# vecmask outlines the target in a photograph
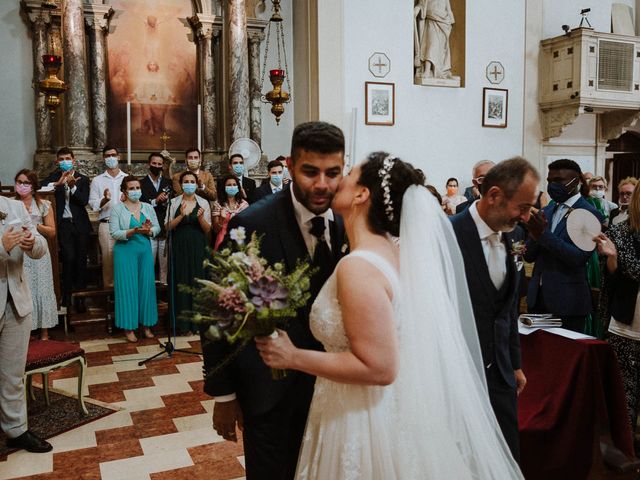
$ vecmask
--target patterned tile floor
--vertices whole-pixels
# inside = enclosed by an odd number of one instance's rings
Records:
[[[54,451],[44,454],[33,454],[23,451],[16,452],[0,463],[0,479],[65,480],[88,480],[93,479],[116,480],[178,480],[182,479],[237,480],[244,478],[242,445],[225,441],[215,433],[211,425],[212,399],[202,392],[202,363],[199,356],[176,353],[170,359],[165,356],[139,367],[137,362],[158,352],[157,341],[144,339],[135,345],[115,338],[80,342],[85,351],[88,365],[84,394],[90,399],[106,403],[122,409],[115,413],[50,439]],[[50,381],[53,388],[73,394],[77,387],[76,367],[72,367],[52,373]],[[175,348],[199,347],[199,339],[195,337],[178,337]]]

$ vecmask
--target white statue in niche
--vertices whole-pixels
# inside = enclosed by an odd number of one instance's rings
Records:
[[[415,0],[414,7],[414,66],[416,83],[424,85],[460,86],[460,77],[452,76],[451,55],[450,44],[449,40],[455,21],[449,0]]]

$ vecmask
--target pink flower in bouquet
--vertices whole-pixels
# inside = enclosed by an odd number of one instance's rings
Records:
[[[244,295],[233,287],[228,287],[223,289],[220,293],[218,297],[218,302],[219,306],[225,309],[241,313],[245,312],[245,300]]]
[[[265,270],[263,265],[258,261],[260,260],[256,258],[252,258],[252,262],[248,269],[248,274],[250,278],[253,282],[258,282],[263,275]]]
[[[263,276],[257,281],[252,282],[249,286],[249,291],[253,296],[250,301],[258,308],[267,308],[276,310],[281,309],[286,307],[286,301],[288,297],[288,290],[272,277],[268,276]]]

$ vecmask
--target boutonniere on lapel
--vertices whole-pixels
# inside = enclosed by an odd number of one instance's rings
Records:
[[[526,252],[526,246],[525,241],[521,240],[516,242],[512,240],[511,246],[510,255],[513,256],[515,265],[518,271],[522,269],[524,265],[524,255]]]
[[[5,220],[7,217],[7,213],[0,211],[0,221],[2,224],[3,225],[5,224]]]
[[[340,251],[342,255],[346,255],[349,250],[349,244],[348,240],[345,240],[341,247]]]

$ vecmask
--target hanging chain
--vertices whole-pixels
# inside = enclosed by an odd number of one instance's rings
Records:
[[[292,90],[290,82],[290,77],[291,73],[288,68],[287,58],[286,54],[285,41],[282,24],[284,22],[281,22],[281,26],[283,53],[285,65],[285,72],[286,72],[285,76],[289,93],[289,97],[291,100],[292,96]]]
[[[260,91],[262,97],[262,92],[264,85],[264,79],[266,72],[266,67],[269,50],[270,33],[271,27],[271,22],[269,22],[266,37],[265,52],[262,70],[261,76]]]

